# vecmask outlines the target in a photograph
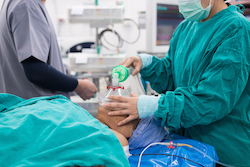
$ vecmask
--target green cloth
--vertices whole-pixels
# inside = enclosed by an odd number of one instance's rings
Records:
[[[150,81],[152,88],[159,93],[163,93],[158,103],[159,105],[158,109],[155,113],[156,117],[162,120],[162,125],[175,129],[184,129],[183,134],[185,136],[214,146],[221,162],[240,167],[250,166],[250,84],[249,79],[250,65],[250,22],[242,15],[239,7],[235,6],[231,6],[226,9],[219,12],[211,19],[205,22],[194,22],[185,20],[177,29],[170,44],[170,49],[165,58],[161,59],[154,57],[151,65],[141,71],[142,76],[144,80]]]
[[[32,166],[37,167],[72,166],[91,166],[104,165],[108,167],[128,167],[129,163],[118,140],[113,132],[107,127],[94,118],[85,110],[73,103],[63,96],[44,97],[27,100],[22,99],[13,95],[5,94],[0,94],[0,167],[10,167],[23,166],[27,167]]]

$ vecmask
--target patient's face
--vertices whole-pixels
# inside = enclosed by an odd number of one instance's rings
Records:
[[[126,137],[126,138],[130,138],[133,134],[133,132],[136,128],[140,121],[140,119],[135,120],[130,122],[131,123],[125,124],[127,125],[119,126],[117,125],[118,123],[119,122],[126,118],[128,116],[109,116],[107,113],[111,111],[101,106],[98,109],[98,113],[96,118],[102,123],[108,126],[109,128],[114,130],[120,133]]]

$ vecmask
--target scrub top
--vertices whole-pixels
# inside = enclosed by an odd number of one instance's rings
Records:
[[[60,51],[57,41],[56,35],[48,13],[44,5],[41,0],[6,0],[0,15],[0,93],[8,93],[16,95],[25,99],[41,96],[49,96],[59,94],[69,97],[68,93],[64,92],[58,92],[45,89],[32,83],[27,79],[23,68],[21,62],[32,56],[41,61],[50,65],[59,71],[65,74],[66,72],[62,62]]]
[[[158,103],[158,109],[155,113],[155,116],[162,121],[162,125],[169,127],[173,130],[179,130],[178,132],[185,136],[214,146],[221,162],[238,167],[243,167],[250,166],[250,82],[249,78],[250,68],[250,23],[243,15],[239,7],[235,6],[229,6],[228,8],[219,12],[210,20],[203,22],[185,21],[177,28],[170,45],[170,49],[165,58],[161,59],[153,57],[152,63],[141,71],[143,78],[151,83],[152,88],[158,92],[163,93]]]

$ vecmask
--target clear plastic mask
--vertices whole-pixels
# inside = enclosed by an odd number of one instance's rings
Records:
[[[116,102],[108,98],[111,95],[113,95],[127,97],[131,97],[131,93],[130,90],[126,89],[123,88],[125,87],[109,87],[108,91],[106,93],[103,97],[98,98],[98,102],[100,106],[104,106],[107,103],[111,103]]]

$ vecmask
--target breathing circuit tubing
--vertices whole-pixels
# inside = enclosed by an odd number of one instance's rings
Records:
[[[179,143],[175,144],[172,142],[155,142],[157,143],[152,143],[147,146],[141,153],[139,157],[138,166],[136,167],[140,167],[141,161],[142,156],[145,151],[150,147],[156,145],[163,145],[167,146],[171,148],[176,148],[173,146],[182,147],[188,147],[193,149],[204,155],[206,157],[210,159],[211,161],[226,167],[233,167],[235,166],[228,165],[215,160],[209,156],[205,153],[198,149],[188,144]]]

